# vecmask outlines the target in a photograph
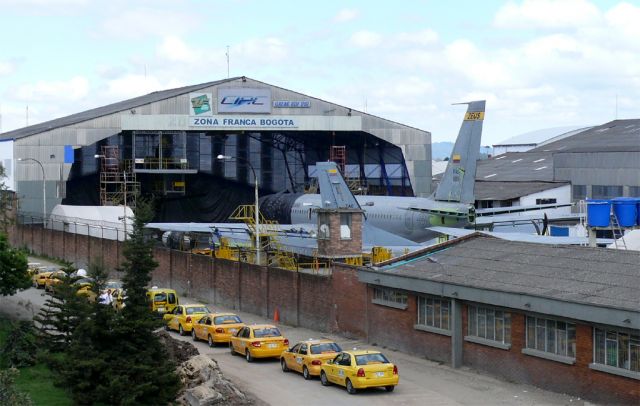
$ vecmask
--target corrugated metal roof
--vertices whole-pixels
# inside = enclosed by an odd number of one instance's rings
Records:
[[[511,137],[493,145],[493,147],[500,146],[525,145],[535,145],[566,134],[568,135],[584,130],[585,126],[566,126],[562,127],[556,127],[543,129],[532,131]]]
[[[554,180],[553,161],[552,153],[548,152],[510,152],[485,160],[478,161],[476,173],[476,180],[481,181],[502,182],[506,181],[513,182],[525,181],[530,182],[551,182]]]
[[[621,152],[640,151],[640,119],[631,119],[629,120],[615,120],[589,129],[569,137],[542,144],[529,152],[551,152],[555,153],[562,152]]]
[[[632,251],[623,251],[600,248],[549,245],[501,240],[477,234],[410,254],[411,260],[400,258],[396,261],[392,260],[379,270],[386,274],[409,277],[483,289],[537,296],[563,301],[631,310],[638,312],[640,308],[640,275],[638,268],[640,253]]]
[[[480,181],[476,181],[474,191],[476,200],[506,200],[515,199],[532,194],[559,187],[570,183],[566,182],[506,182]]]
[[[227,79],[160,91],[155,92],[145,95],[74,114],[30,126],[21,128],[4,133],[0,135],[0,139],[18,139],[57,128],[71,125],[134,108],[195,91],[204,88],[240,79],[240,77],[236,77]]]

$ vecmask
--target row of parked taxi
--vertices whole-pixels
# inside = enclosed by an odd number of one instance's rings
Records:
[[[398,368],[393,364],[379,351],[365,350],[344,350],[334,341],[323,339],[311,339],[299,342],[291,346],[278,327],[270,324],[262,324],[246,325],[237,314],[213,312],[204,304],[192,304],[180,305],[176,294],[174,303],[163,302],[161,308],[166,311],[163,315],[166,330],[175,330],[181,335],[191,335],[194,341],[203,340],[211,347],[219,344],[228,345],[232,355],[243,355],[247,362],[252,362],[257,358],[276,358],[280,360],[280,365],[283,372],[296,371],[308,380],[318,376],[322,385],[338,384],[345,387],[348,393],[353,394],[359,389],[375,387],[383,387],[391,393],[399,382]],[[154,293],[151,293],[152,303]]]

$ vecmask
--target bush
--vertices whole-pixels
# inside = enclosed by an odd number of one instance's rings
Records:
[[[15,368],[0,370],[0,404],[7,406],[28,406],[32,405],[32,401],[28,395],[17,390],[15,383],[15,378],[19,372]]]
[[[34,365],[36,362],[36,356],[37,348],[35,335],[32,322],[28,321],[20,321],[12,324],[12,328],[7,336],[3,346],[0,350],[3,367],[12,367],[16,368]]]

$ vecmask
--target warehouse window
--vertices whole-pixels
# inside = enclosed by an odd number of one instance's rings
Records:
[[[319,213],[318,216],[318,224],[319,224],[317,236],[318,239],[330,239],[330,224],[329,217],[328,213]]]
[[[627,332],[598,328],[594,328],[594,354],[592,368],[634,377],[640,378],[640,334],[632,334]],[[631,371],[631,373],[623,374],[627,371]],[[619,368],[622,371],[614,371]],[[605,368],[599,367],[604,366]]]
[[[450,310],[451,306],[449,300],[443,299],[418,296],[417,323],[415,328],[438,332],[450,330]]]
[[[372,303],[398,308],[405,309],[407,308],[408,295],[398,290],[389,288],[381,287],[373,287],[373,296]]]
[[[630,186],[629,189],[629,196],[632,197],[640,197],[640,186]]]
[[[536,205],[554,204],[557,203],[557,199],[555,198],[538,198],[540,199],[536,199]]]
[[[511,328],[511,320],[510,313],[488,307],[476,306],[470,305],[468,308],[468,328],[466,340],[469,341],[484,343],[484,340],[494,341],[503,344],[510,344]],[[474,340],[473,337],[484,339],[482,340]]]
[[[352,220],[351,213],[341,213],[340,216],[340,238],[343,239],[351,239],[351,232]]]
[[[586,189],[586,185],[573,185],[572,188],[572,196],[573,200],[582,200],[586,199],[587,195]]]
[[[526,316],[526,348],[522,352],[532,355],[540,356],[554,360],[567,363],[573,363],[575,360],[576,334],[575,329],[575,324],[562,321],[541,318],[530,316]]]
[[[623,190],[622,186],[614,186],[592,185],[592,199],[605,199],[610,198],[619,197],[623,195]]]

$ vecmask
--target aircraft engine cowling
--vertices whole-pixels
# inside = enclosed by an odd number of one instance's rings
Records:
[[[275,194],[262,197],[259,203],[261,212],[266,219],[275,220],[280,224],[291,224],[291,213],[294,202],[303,194],[297,193],[281,193],[279,194]]]

